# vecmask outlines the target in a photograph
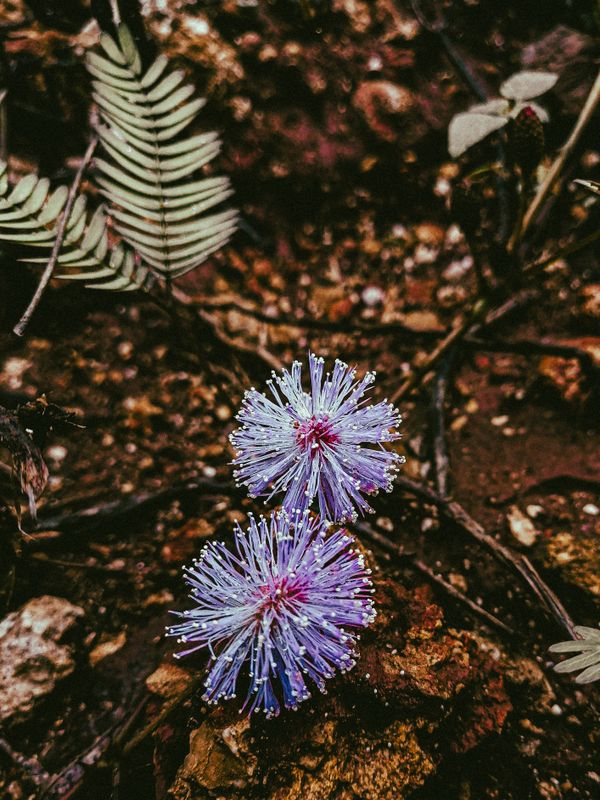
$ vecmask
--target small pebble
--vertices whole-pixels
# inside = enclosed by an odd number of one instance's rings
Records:
[[[537,518],[540,515],[544,513],[544,508],[540,505],[535,504],[531,504],[526,507],[526,511],[529,517],[533,519]]]
[[[451,186],[450,182],[444,178],[438,178],[434,188],[434,192],[437,196],[441,197],[445,197],[450,194]]]
[[[122,359],[126,360],[130,358],[133,353],[133,344],[128,341],[123,341],[117,346],[117,350],[118,354]]]
[[[373,307],[381,303],[384,298],[384,291],[380,287],[374,286],[368,286],[363,291],[361,295],[362,302],[368,307]]]
[[[229,407],[225,405],[219,405],[216,410],[216,414],[217,418],[221,421],[227,421],[231,416],[231,411]]]
[[[66,448],[59,445],[55,445],[48,448],[46,452],[48,459],[58,463],[62,462],[66,457],[68,452]]]

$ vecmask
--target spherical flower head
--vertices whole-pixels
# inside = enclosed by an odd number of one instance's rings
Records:
[[[316,497],[321,517],[334,522],[357,519],[357,512],[373,511],[364,496],[382,489],[390,490],[402,456],[383,447],[383,443],[398,439],[397,426],[402,422],[398,411],[386,401],[370,405],[366,393],[376,376],[370,371],[360,380],[356,380],[356,370],[339,360],[335,361],[333,372],[324,374],[324,362],[322,358],[309,354],[310,392],[302,387],[302,364],[297,361],[280,375],[275,373],[267,383],[271,397],[252,389],[246,392],[241,409],[237,416],[241,426],[229,437],[236,452],[234,476],[239,484],[247,485],[251,497],[267,495],[269,499],[279,492],[284,492],[283,509],[290,513],[310,507]]]
[[[263,711],[269,717],[278,715],[281,705],[294,709],[310,696],[308,683],[312,682],[323,692],[326,679],[333,677],[336,670],[344,672],[354,667],[358,635],[346,629],[366,627],[374,620],[373,589],[362,555],[353,546],[353,539],[344,529],[328,534],[326,523],[309,518],[308,512],[298,513],[291,519],[283,511],[257,521],[252,516],[246,533],[235,523],[235,548],[229,549],[222,543],[208,543],[192,566],[183,570],[196,608],[176,614],[183,620],[166,631],[168,635],[178,637],[178,642],[188,646],[176,658],[208,647],[210,658],[203,697],[209,704],[236,697],[237,684],[248,681],[249,687],[241,712]]]

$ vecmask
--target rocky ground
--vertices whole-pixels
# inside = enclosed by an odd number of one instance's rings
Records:
[[[198,699],[203,657],[175,665],[162,634],[170,610],[186,604],[180,569],[212,535],[229,538],[233,521],[257,507],[233,487],[228,439],[244,388],[264,382],[272,360],[287,363],[310,349],[377,371],[376,398],[390,397],[478,292],[472,253],[448,206],[452,183],[497,152],[483,145],[457,163],[446,154],[449,119],[474,101],[437,35],[423,28],[405,1],[147,2],[141,4],[150,41],[186,69],[209,101],[200,125],[223,131],[224,149],[217,168],[231,175],[244,224],[230,246],[182,281],[180,288],[210,309],[224,335],[217,342],[184,311],[177,322],[151,301],[53,285],[22,342],[8,336],[36,281],[7,251],[0,268],[0,404],[11,409],[44,393],[83,427],[57,425],[42,448],[50,476],[35,522],[24,515],[20,557],[14,568],[9,546],[16,524],[9,500],[0,519],[3,540],[0,635],[0,795],[13,800],[29,797],[314,800],[593,798],[599,793],[597,691],[553,672],[548,645],[569,637],[528,585],[449,511],[402,486],[375,501],[376,513],[357,533],[374,572],[379,616],[362,640],[359,664],[293,713],[248,722],[231,706],[210,710]],[[578,624],[593,626],[600,620],[600,524],[598,430],[600,282],[597,252],[589,248],[553,262],[518,293],[523,301],[482,342],[466,342],[455,352],[442,401],[450,496],[498,543],[531,563]],[[81,56],[98,38],[87,3],[1,1],[0,26],[3,30],[12,177],[36,168],[58,181],[69,181],[87,142],[88,88]],[[598,52],[593,3],[462,1],[427,4],[448,18],[447,36],[492,97],[503,79],[522,67],[555,70],[561,78],[544,102],[552,116],[546,131],[548,155],[567,137],[594,79]],[[432,441],[441,421],[428,385],[402,399],[404,478],[426,485],[439,476]],[[569,184],[532,237],[532,257],[553,252],[572,235],[584,236],[595,212],[588,196]],[[583,138],[568,175],[598,180],[597,122]],[[497,185],[491,180],[482,195],[481,235],[492,239],[498,223]],[[493,616],[487,620],[465,603],[466,597]]]

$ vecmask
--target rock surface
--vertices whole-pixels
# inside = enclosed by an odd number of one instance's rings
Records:
[[[600,550],[599,546],[600,536],[600,525],[595,526],[590,523],[585,530],[580,531],[579,535],[575,536],[568,531],[560,531],[551,536],[545,543],[545,565],[550,568],[558,570],[564,580],[588,591],[592,596],[600,597]]]
[[[17,611],[10,614],[0,623],[0,723],[20,721],[32,711],[36,703],[53,692],[58,682],[70,675],[76,669],[71,645],[63,643],[66,635],[71,632],[84,613],[83,609],[61,598],[50,596],[42,596],[29,601]]]
[[[373,629],[364,636],[360,660],[353,671],[333,682],[327,697],[306,701],[295,714],[288,712],[267,723],[260,718],[241,720],[233,706],[214,709],[191,735],[189,753],[170,790],[171,800],[204,800],[213,797],[243,800],[352,800],[358,797],[397,800],[407,797],[436,773],[444,758],[467,751],[501,729],[512,706],[496,666],[497,648],[491,643],[454,632],[446,626],[441,608],[433,602],[430,588],[421,586],[412,594],[394,582],[379,581],[379,616]]]

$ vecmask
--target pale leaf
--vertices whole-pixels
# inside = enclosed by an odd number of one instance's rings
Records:
[[[554,73],[538,71],[523,71],[514,74],[501,85],[500,90],[501,95],[506,98],[520,101],[540,96],[551,89],[557,81],[559,76]]]
[[[482,140],[491,133],[503,127],[507,122],[509,118],[478,113],[464,112],[456,115],[450,123],[448,134],[448,147],[450,155],[455,158],[463,154],[468,148]]]
[[[506,115],[509,110],[509,103],[506,99],[500,98],[495,98],[482,103],[474,105],[469,108],[468,113],[479,113],[496,116]]]

